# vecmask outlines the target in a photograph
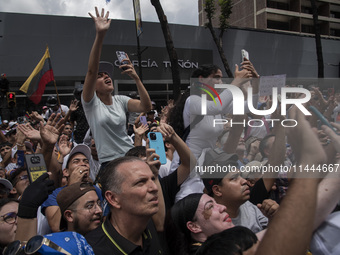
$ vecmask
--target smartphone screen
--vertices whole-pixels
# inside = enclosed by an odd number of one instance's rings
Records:
[[[140,116],[140,122],[145,125],[147,125],[147,121],[146,116]]]

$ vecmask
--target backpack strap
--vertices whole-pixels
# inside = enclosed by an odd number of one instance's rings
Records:
[[[185,142],[189,134],[191,129],[195,127],[204,117],[204,115],[197,115],[192,122],[193,123],[191,123],[185,128],[182,136],[182,140]]]

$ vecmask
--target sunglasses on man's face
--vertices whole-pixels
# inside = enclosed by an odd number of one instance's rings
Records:
[[[70,255],[72,254],[65,250],[61,247],[50,240],[41,235],[37,235],[37,236],[32,237],[27,243],[24,249],[26,255],[27,254],[34,254],[39,251],[40,248],[44,245],[45,245],[55,250],[64,254]]]
[[[8,212],[10,213],[7,213],[1,216],[0,217],[4,219],[2,220],[9,224],[14,224],[16,221],[17,217],[17,213],[13,212]]]

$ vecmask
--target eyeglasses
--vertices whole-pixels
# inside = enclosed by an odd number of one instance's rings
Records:
[[[95,201],[91,201],[85,204],[84,208],[74,209],[74,211],[81,210],[88,210],[90,214],[91,213],[94,213],[97,206],[98,207],[102,210],[102,208],[101,201],[99,200]]]
[[[18,177],[17,177],[15,182],[13,183],[13,187],[20,181],[24,180],[28,180],[28,175],[23,175]]]
[[[45,245],[59,252],[69,255],[72,255],[61,247],[50,240],[41,235],[37,235],[37,236],[32,237],[27,243],[24,249],[24,250],[26,254],[34,254],[39,251],[40,248],[44,245]]]
[[[14,224],[16,222],[17,218],[17,213],[13,212],[10,212],[5,214],[1,216],[0,217],[1,217],[4,219],[2,220],[9,224]]]
[[[16,240],[7,245],[3,251],[2,255],[24,255],[25,253],[23,247],[26,243],[25,241],[21,242],[20,240]]]

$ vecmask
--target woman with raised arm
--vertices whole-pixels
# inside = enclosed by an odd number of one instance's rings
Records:
[[[186,90],[176,102],[170,113],[168,121],[175,131],[186,143],[198,161],[205,148],[215,148],[218,136],[223,132],[223,125],[214,125],[214,119],[222,119],[224,114],[232,113],[233,105],[233,97],[229,89],[222,90],[216,89],[214,97],[217,97],[213,100],[207,100],[206,105],[206,115],[202,115],[202,100],[201,96],[204,91],[211,91],[215,84],[222,84],[222,71],[218,66],[212,64],[201,66],[192,73],[191,78],[194,78],[194,82],[192,82],[191,87]],[[230,83],[240,88],[243,83],[249,79],[259,77],[253,65],[250,61],[245,59],[241,64],[241,70],[236,64],[235,69],[235,79]],[[198,193],[203,192],[204,186],[202,181],[197,173],[192,173],[188,179],[182,184],[181,189],[177,194],[176,201],[186,196],[191,193]],[[257,105],[258,97],[258,79],[254,79],[253,86],[253,99],[254,105]],[[175,170],[179,164],[179,160],[178,156],[175,152],[171,167],[171,172]]]
[[[99,15],[97,7],[95,7],[95,16],[89,13],[94,22],[96,29],[96,37],[90,53],[87,73],[85,79],[82,96],[82,102],[91,131],[96,142],[96,146],[100,163],[104,166],[106,162],[109,162],[114,159],[123,156],[133,146],[127,135],[126,126],[126,112],[145,112],[151,109],[151,101],[147,92],[136,72],[128,56],[123,60],[128,62],[120,66],[123,71],[122,73],[130,76],[136,82],[137,88],[140,98],[140,100],[130,98],[126,96],[117,95],[111,96],[114,89],[112,79],[113,67],[112,63],[106,62],[100,62],[102,47],[105,35],[110,26],[109,11],[104,15],[104,8]]]

